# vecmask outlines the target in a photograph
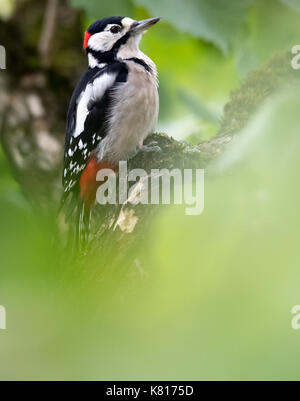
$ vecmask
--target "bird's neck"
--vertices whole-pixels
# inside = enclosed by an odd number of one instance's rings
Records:
[[[88,57],[89,66],[90,68],[94,68],[96,67],[101,68],[107,64],[107,63],[111,63],[115,61],[116,59],[116,53],[117,53],[116,49],[112,49],[109,51],[104,52],[91,49],[88,49],[88,53],[87,51]]]
[[[117,54],[117,58],[125,60],[125,59],[134,58],[142,58],[143,54],[140,50],[139,48],[139,44],[141,39],[141,35],[137,36],[139,37],[134,36],[129,38],[127,42],[119,48]]]
[[[144,59],[145,55],[141,52],[139,48],[139,44],[141,39],[141,35],[137,36],[129,37],[126,43],[115,46],[109,51],[99,51],[89,48],[88,49],[88,57],[89,67],[92,68],[98,67],[99,68],[107,63],[111,63],[117,60],[125,60],[131,58],[139,58]]]
[[[88,59],[89,67],[92,68],[103,68],[106,64],[106,62],[102,61],[101,58],[99,58],[96,56],[90,53],[88,55]]]
[[[147,70],[149,67],[149,72],[155,77],[157,77],[157,74],[156,67],[153,61],[146,55],[140,50],[139,45],[141,39],[141,35],[137,37],[135,36],[129,39],[126,44],[120,47],[117,53],[117,58],[125,61],[127,60],[131,60],[135,59],[140,60],[147,66]]]
[[[117,49],[113,49],[107,52],[95,51],[91,49],[88,50],[88,60],[90,68],[103,68],[106,64],[111,63],[115,61],[134,59],[138,59],[143,61],[150,69],[152,73],[155,77],[157,76],[156,67],[152,60],[147,56],[139,49],[139,45],[141,37],[134,37],[130,38],[126,43],[122,45]]]

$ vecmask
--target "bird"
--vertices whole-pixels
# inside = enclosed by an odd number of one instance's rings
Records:
[[[63,174],[62,180],[64,189],[61,201],[61,208],[66,207],[65,220],[75,216],[74,242],[76,247],[88,241],[90,228],[91,210],[95,203],[97,190],[102,183],[96,180],[97,173],[103,169],[110,169],[117,173],[119,161],[127,160],[133,154],[140,150],[147,150],[143,143],[147,136],[154,132],[158,120],[159,108],[158,81],[157,69],[155,63],[139,49],[139,45],[143,34],[151,27],[160,21],[160,18],[151,18],[139,21],[126,17],[117,16],[100,19],[91,24],[85,32],[83,46],[88,58],[88,67],[79,80],[72,95],[67,114]]]

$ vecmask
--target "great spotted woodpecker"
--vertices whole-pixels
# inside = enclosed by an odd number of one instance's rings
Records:
[[[126,160],[137,148],[143,148],[143,142],[148,135],[154,131],[157,122],[159,106],[157,75],[156,67],[152,60],[139,50],[139,45],[142,35],[148,28],[157,23],[161,19],[155,18],[139,21],[126,17],[111,17],[101,19],[93,23],[85,33],[83,46],[88,55],[89,67],[79,80],[70,102],[67,118],[63,178],[64,192],[62,200],[63,206],[68,199],[69,209],[69,215],[77,210],[78,235],[89,230],[90,210],[95,202],[97,190],[100,184],[96,179],[98,171],[104,168],[110,168],[117,172],[119,160]]]

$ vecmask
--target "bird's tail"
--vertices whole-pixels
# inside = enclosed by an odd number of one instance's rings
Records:
[[[62,198],[61,205],[58,213],[63,213],[65,222],[68,226],[68,230],[66,247],[70,250],[73,255],[80,253],[85,253],[87,249],[89,241],[90,231],[91,212],[91,208],[87,207],[82,200],[79,200],[78,197],[72,194],[67,198]]]
[[[91,210],[89,207],[85,206],[84,202],[80,201],[81,204],[79,208],[78,206],[79,214],[78,221],[76,225],[76,229],[78,236],[78,245],[80,252],[86,252],[89,242],[90,231],[91,215]]]

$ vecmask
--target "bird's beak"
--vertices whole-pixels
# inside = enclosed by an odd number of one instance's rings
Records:
[[[149,19],[142,20],[140,21],[135,21],[132,26],[131,28],[131,32],[134,33],[142,33],[146,31],[146,30],[160,21],[160,18],[151,18]]]

